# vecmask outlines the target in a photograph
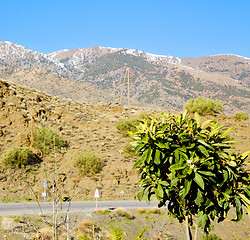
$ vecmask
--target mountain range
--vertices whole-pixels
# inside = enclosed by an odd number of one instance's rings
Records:
[[[71,98],[78,101],[89,101],[118,102],[122,87],[125,71],[129,67],[129,93],[131,105],[150,106],[168,110],[182,110],[188,99],[200,96],[222,100],[225,112],[232,113],[240,110],[250,112],[250,59],[232,54],[209,56],[198,58],[179,58],[171,56],[163,56],[146,53],[139,50],[103,47],[81,48],[70,50],[66,49],[47,54],[37,52],[16,44],[5,41],[0,43],[0,78],[54,95],[65,98]],[[126,81],[123,104],[126,104],[125,100],[128,94],[128,87]]]

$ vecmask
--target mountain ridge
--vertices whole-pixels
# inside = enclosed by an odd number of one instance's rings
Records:
[[[206,56],[199,58],[178,58],[176,57],[152,54],[133,49],[103,47],[79,48],[70,50],[66,49],[47,54],[40,53],[9,42],[0,42],[0,65],[2,69],[1,77],[6,80],[9,78],[16,79],[12,74],[5,74],[3,68],[9,69],[12,67],[17,67],[26,71],[30,71],[37,69],[54,74],[53,78],[51,74],[51,82],[58,78],[68,79],[74,82],[76,90],[79,84],[85,84],[103,91],[113,94],[119,95],[122,88],[122,82],[126,68],[130,68],[130,96],[132,101],[142,104],[149,104],[168,109],[181,110],[188,99],[197,97],[201,95],[207,98],[217,98],[225,103],[225,108],[227,112],[232,113],[237,110],[241,110],[250,112],[250,59],[235,55],[227,54],[211,56]],[[128,95],[126,87],[123,95]],[[61,84],[60,88],[64,88]]]

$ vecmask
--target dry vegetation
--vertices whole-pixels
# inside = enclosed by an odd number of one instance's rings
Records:
[[[21,163],[20,168],[6,166],[1,162],[0,179],[0,202],[16,202],[29,200],[35,201],[34,195],[29,189],[28,184],[32,186],[39,200],[43,200],[42,196],[43,188],[42,181],[47,178],[48,184],[48,200],[51,200],[54,169],[52,165],[54,161],[53,151],[47,155],[35,147],[31,147],[32,130],[49,127],[68,143],[67,147],[57,151],[56,158],[58,165],[58,186],[60,192],[67,182],[68,186],[63,197],[71,197],[83,186],[87,186],[75,196],[74,200],[93,200],[95,188],[99,188],[100,200],[108,200],[135,199],[139,188],[135,183],[138,181],[137,172],[131,170],[136,158],[130,154],[131,150],[128,145],[129,139],[125,134],[121,134],[117,128],[117,124],[124,120],[139,119],[146,116],[153,111],[137,108],[128,108],[118,104],[90,103],[78,103],[71,100],[60,100],[42,93],[0,81],[0,156],[15,147],[30,148],[35,155],[41,159],[38,165],[27,169]],[[131,213],[124,210],[113,212],[105,211],[92,214],[93,218],[89,219],[94,223],[95,228],[101,227],[103,234],[108,236],[110,229],[106,226],[114,221],[130,234],[132,240],[144,226],[151,225],[146,232],[153,233],[146,239],[153,239],[158,234],[167,234],[174,237],[183,232],[175,220],[170,218],[165,222],[167,216],[158,209],[147,210],[143,209]],[[250,142],[249,132],[250,128],[249,121],[239,120],[234,117],[222,115],[209,116],[210,119],[215,117],[225,128],[234,127],[230,135],[240,142],[235,144],[236,152],[244,152],[249,150]],[[95,154],[102,157],[103,167],[93,174],[80,174],[73,156],[85,151],[90,151]],[[235,225],[238,229],[234,236],[235,237],[244,239],[244,231],[240,232],[240,226],[244,226],[246,234],[250,232],[248,224],[243,222],[243,225]],[[13,218],[7,218],[1,221],[1,226],[15,226]],[[39,234],[46,236],[50,234],[48,227],[43,227]],[[79,234],[85,234],[82,230],[83,222],[79,226]],[[101,222],[106,223],[102,219],[107,219],[106,225],[101,226]],[[92,231],[90,225],[86,227],[86,223],[83,227]],[[23,224],[19,222],[17,226],[24,228]],[[154,227],[159,223],[159,230]],[[130,230],[134,225],[136,229]],[[203,121],[208,117],[202,117]],[[70,181],[66,180],[70,175]],[[77,220],[74,224],[78,226]]]

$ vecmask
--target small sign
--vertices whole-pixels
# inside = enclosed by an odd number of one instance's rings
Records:
[[[45,193],[44,191],[42,194],[42,197],[46,197],[47,195],[46,191]]]
[[[99,198],[99,193],[97,188],[95,191],[94,198]]]
[[[46,188],[47,186],[47,180],[44,180],[43,183],[43,187]]]

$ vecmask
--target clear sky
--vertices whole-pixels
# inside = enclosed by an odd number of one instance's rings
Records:
[[[48,53],[63,49],[84,48],[98,46],[120,48],[130,48],[161,55],[170,55],[178,57],[198,57],[219,54],[235,54],[250,58],[250,0],[149,0],[43,0],[1,0],[0,9],[0,41],[9,41],[43,53]]]

